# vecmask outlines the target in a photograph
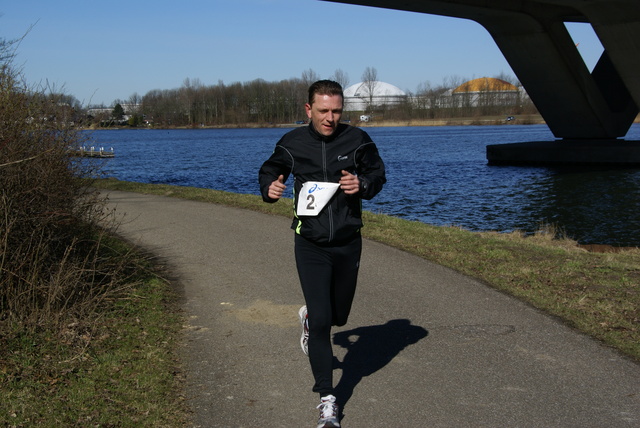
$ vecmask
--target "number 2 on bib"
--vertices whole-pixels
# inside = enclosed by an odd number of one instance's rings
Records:
[[[298,194],[296,210],[297,215],[308,216],[317,216],[324,208],[339,188],[339,184],[330,182],[305,182],[300,190]]]
[[[316,206],[315,208],[314,202],[315,204],[315,199],[314,195],[310,194],[307,197],[307,201],[309,201],[306,208],[309,210],[315,210]]]

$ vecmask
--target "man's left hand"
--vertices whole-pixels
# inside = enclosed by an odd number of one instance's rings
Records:
[[[339,182],[341,188],[345,194],[352,195],[358,193],[360,188],[360,182],[357,176],[347,171],[342,170],[342,176]]]

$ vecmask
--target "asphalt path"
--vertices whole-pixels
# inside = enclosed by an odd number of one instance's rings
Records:
[[[365,240],[358,290],[348,325],[334,330],[335,380],[343,412],[342,427],[640,427],[640,365],[522,302],[494,290],[476,280],[382,244]],[[122,222],[118,233],[153,253],[170,267],[172,280],[181,291],[186,321],[181,357],[187,382],[187,400],[193,410],[193,427],[316,427],[318,398],[311,390],[313,382],[308,362],[299,345],[300,326],[296,314],[303,302],[293,259],[293,235],[289,219],[217,205],[173,198],[111,191],[108,198]]]

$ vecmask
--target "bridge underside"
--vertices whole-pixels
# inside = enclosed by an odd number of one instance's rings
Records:
[[[476,21],[487,29],[545,120],[555,137],[563,139],[552,144],[542,143],[544,149],[537,152],[536,146],[529,143],[525,146],[488,146],[487,157],[490,163],[595,163],[640,164],[640,141],[619,151],[621,137],[625,136],[639,111],[640,101],[640,6],[637,0],[426,0],[327,0],[338,2],[462,18]],[[565,22],[590,22],[605,51],[592,72],[588,70],[565,26]],[[609,155],[602,159],[603,148]],[[637,150],[635,157],[628,155]]]

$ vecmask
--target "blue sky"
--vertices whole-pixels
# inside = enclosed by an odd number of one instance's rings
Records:
[[[407,91],[415,92],[420,84],[427,82],[435,86],[452,77],[468,79],[514,73],[485,29],[475,22],[461,19],[312,0],[192,0],[174,1],[0,0],[0,38],[11,39],[19,38],[32,27],[18,48],[16,63],[30,84],[46,84],[75,97],[85,105],[103,103],[109,107],[116,99],[125,100],[135,93],[142,95],[153,89],[173,89],[182,86],[186,78],[197,79],[205,85],[251,81],[258,78],[275,81],[301,76],[304,71],[311,69],[322,78],[329,78],[338,68],[348,73],[350,84],[358,83],[366,67],[375,67],[379,79]],[[582,25],[571,31],[588,66],[592,67],[602,50],[591,30]]]

